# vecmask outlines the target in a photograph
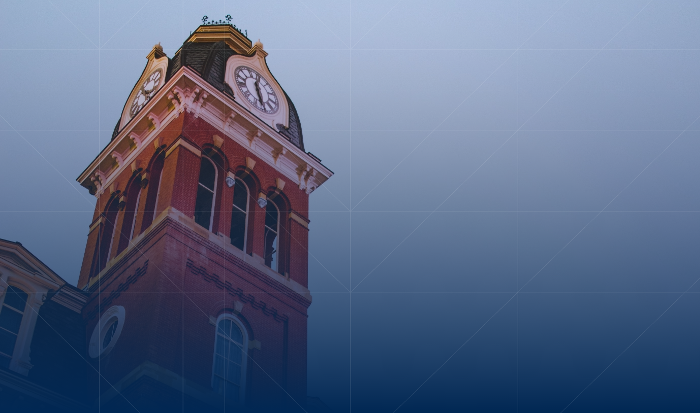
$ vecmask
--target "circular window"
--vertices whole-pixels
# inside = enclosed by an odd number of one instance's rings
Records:
[[[106,349],[111,342],[116,332],[117,328],[119,324],[119,320],[115,318],[116,319],[113,319],[104,333],[104,337],[102,341],[102,350]]]
[[[125,311],[123,306],[113,306],[104,312],[94,329],[89,344],[89,355],[93,358],[108,354],[115,345],[121,333],[123,327]]]

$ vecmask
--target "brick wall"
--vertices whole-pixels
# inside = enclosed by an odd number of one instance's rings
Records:
[[[117,344],[109,355],[101,359],[99,369],[107,382],[115,384],[144,363],[149,362],[185,378],[186,382],[203,392],[211,389],[215,328],[210,321],[225,312],[236,315],[244,326],[252,343],[247,364],[247,404],[291,403],[288,393],[303,406],[306,399],[306,338],[308,298],[292,290],[283,279],[270,276],[265,268],[251,264],[263,251],[264,211],[254,202],[258,192],[271,193],[276,186],[276,178],[290,181],[269,165],[201,119],[183,113],[165,128],[157,145],[144,147],[138,158],[146,173],[156,156],[167,153],[163,165],[156,214],[162,216],[146,228],[144,216],[136,216],[138,232],[127,246],[114,247],[113,257],[92,288],[92,293],[83,313],[87,326],[86,335],[88,340],[103,311],[116,304],[125,308],[125,323]],[[283,229],[280,239],[286,264],[282,266],[282,278],[287,271],[290,279],[307,287],[308,228],[289,217],[291,210],[306,221],[308,214],[308,195],[289,181],[279,197],[290,211],[282,211]],[[257,161],[247,180],[251,191],[247,256],[234,250],[226,242],[229,231],[233,189],[223,184],[226,174],[244,172],[247,156]],[[217,157],[218,170],[216,211],[211,232],[194,224],[193,219],[200,164],[199,150]],[[99,228],[89,233],[79,287],[89,283],[89,269],[100,232]],[[143,215],[144,201],[157,186],[151,179],[142,192],[138,214]],[[117,186],[123,191],[134,174],[127,167],[117,179]],[[110,197],[108,190],[99,197],[94,217],[98,219]],[[212,138],[214,134],[224,137],[224,144],[216,149]],[[93,371],[88,381],[96,386],[99,380]]]

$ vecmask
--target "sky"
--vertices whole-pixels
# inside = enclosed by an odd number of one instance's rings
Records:
[[[294,102],[302,122],[306,147],[336,174],[311,195],[309,347],[308,389],[337,412],[396,411],[676,411],[699,410],[700,349],[700,180],[700,2],[667,0],[367,1],[132,1],[0,0],[0,238],[19,241],[67,281],[76,283],[95,200],[74,180],[109,141],[124,104],[156,42],[171,56],[205,16],[218,20],[230,13],[233,23],[264,44],[270,69]]]

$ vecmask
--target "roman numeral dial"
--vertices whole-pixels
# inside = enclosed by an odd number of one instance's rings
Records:
[[[158,91],[159,87],[162,83],[162,71],[158,69],[149,74],[149,75],[143,83],[133,101],[130,109],[130,113],[132,117],[136,115],[155,94]]]
[[[279,103],[278,98],[269,82],[261,75],[256,71],[246,66],[239,66],[235,71],[235,81],[237,86],[244,98],[258,110],[268,114],[273,114],[277,112],[279,108]]]

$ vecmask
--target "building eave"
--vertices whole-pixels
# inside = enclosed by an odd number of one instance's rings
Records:
[[[103,150],[80,175],[77,180],[82,186],[89,188],[93,186],[92,181],[99,181],[95,195],[99,196],[136,157],[143,149],[155,139],[164,127],[183,112],[187,111],[207,121],[224,135],[238,142],[283,174],[309,193],[318,187],[334,174],[314,157],[295,146],[270,125],[263,121],[233,99],[213,87],[190,68],[182,66],[145,106]],[[196,97],[186,101],[185,93],[195,93]],[[111,158],[116,159],[117,168]],[[239,117],[246,120],[242,123]]]

